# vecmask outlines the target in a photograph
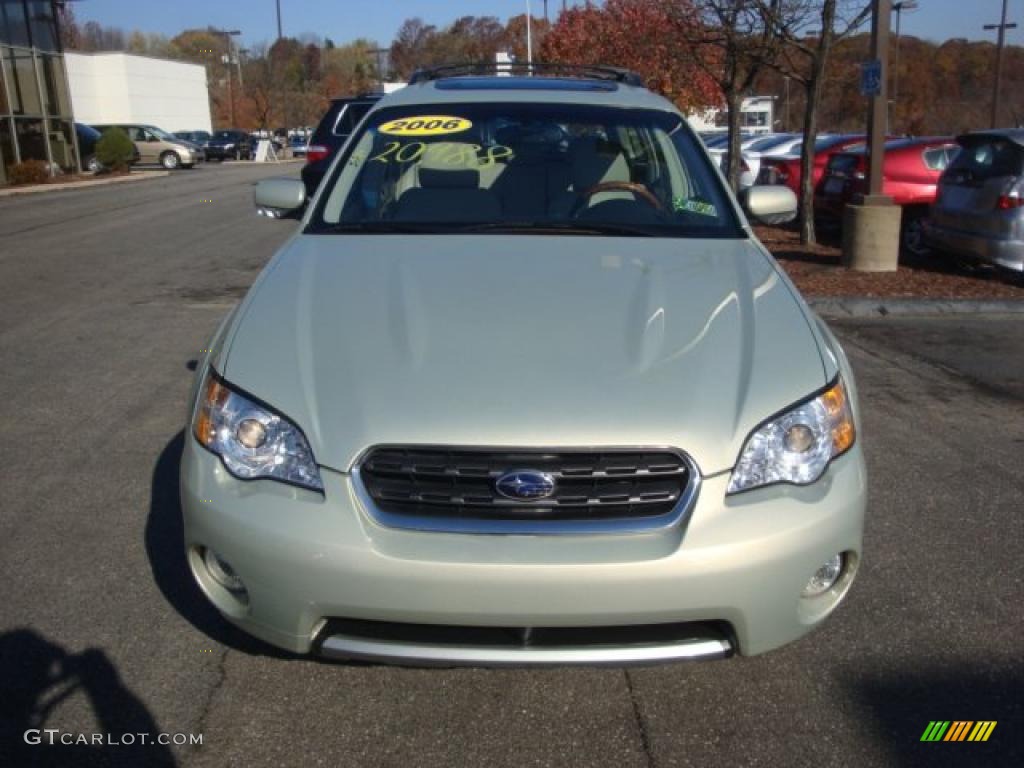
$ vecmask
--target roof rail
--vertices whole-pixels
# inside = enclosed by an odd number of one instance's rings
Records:
[[[475,63],[460,63],[415,69],[409,81],[409,85],[450,77],[500,75],[549,75],[613,81],[636,87],[645,87],[644,81],[639,74],[627,69],[604,65],[580,65],[549,62],[500,62],[479,62]]]

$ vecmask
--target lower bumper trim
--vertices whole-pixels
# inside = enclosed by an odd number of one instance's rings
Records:
[[[400,625],[371,622],[335,620],[326,625],[317,644],[320,656],[328,658],[412,666],[468,666],[491,667],[646,665],[691,660],[711,660],[727,658],[733,654],[733,646],[727,635],[705,624],[656,625],[647,627],[505,629],[470,627],[427,627],[423,625]],[[385,631],[371,634],[364,628],[385,627]],[[506,642],[495,641],[499,633],[507,636]],[[638,635],[636,643],[627,641],[630,634]],[[346,631],[346,625],[354,625],[354,631]]]

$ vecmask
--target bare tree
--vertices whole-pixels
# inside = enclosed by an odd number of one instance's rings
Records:
[[[784,0],[695,0],[691,3],[666,0],[680,29],[680,35],[689,45],[696,61],[717,83],[726,105],[729,135],[726,176],[733,191],[738,190],[741,164],[740,137],[743,96],[749,93],[763,67],[772,63],[778,52],[780,25],[765,21],[773,18]],[[772,11],[770,16],[764,12],[765,6]]]
[[[766,26],[773,29],[781,43],[778,55],[768,64],[802,86],[805,93],[805,107],[801,153],[801,177],[799,199],[801,244],[816,243],[813,200],[813,160],[818,127],[818,114],[825,77],[826,64],[833,45],[857,30],[870,16],[872,3],[867,0],[764,0],[757,0]]]

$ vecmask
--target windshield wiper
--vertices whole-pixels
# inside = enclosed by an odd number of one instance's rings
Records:
[[[561,234],[642,237],[652,237],[656,235],[648,230],[628,225],[603,222],[576,222],[535,221],[531,222],[492,222],[460,226],[458,232],[466,233],[496,231],[523,232],[534,231]]]

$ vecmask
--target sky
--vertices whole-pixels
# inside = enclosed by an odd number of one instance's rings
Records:
[[[418,15],[428,23],[442,26],[463,15],[492,15],[504,19],[525,12],[527,0],[280,0],[283,34],[298,37],[305,33],[329,37],[337,44],[359,37],[369,38],[388,46],[402,21]],[[276,39],[276,0],[251,0],[241,3],[222,0],[170,0],[166,2],[140,2],[136,0],[82,0],[73,5],[78,22],[93,20],[130,31],[157,32],[172,36],[187,28],[211,26],[241,30],[243,46]],[[918,0],[919,9],[902,14],[901,33],[938,41],[954,37],[995,40],[995,33],[984,31],[982,25],[999,22],[1002,0]],[[1024,45],[1024,0],[1009,0],[1008,21],[1017,22],[1018,28],[1007,32],[1007,43]],[[549,11],[553,20],[562,4],[562,0],[549,0]],[[539,17],[543,12],[543,0],[531,0],[532,13]]]

